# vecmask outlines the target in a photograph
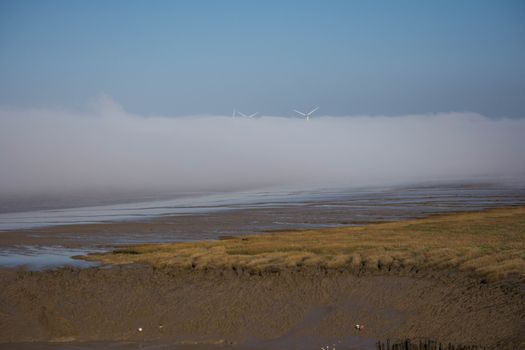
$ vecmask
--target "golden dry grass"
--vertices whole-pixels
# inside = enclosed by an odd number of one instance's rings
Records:
[[[383,270],[417,268],[445,269],[450,268],[474,272],[489,278],[502,278],[512,273],[525,278],[525,206],[516,208],[494,209],[481,212],[444,215],[400,222],[376,224],[360,227],[350,227],[284,232],[253,236],[243,236],[224,240],[187,243],[151,244],[129,246],[109,253],[92,254],[85,258],[111,264],[143,263],[159,267],[170,266],[199,269],[210,268],[241,268],[259,271],[314,266],[337,269],[362,270]]]

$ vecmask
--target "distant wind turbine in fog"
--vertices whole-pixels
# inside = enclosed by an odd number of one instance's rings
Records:
[[[242,117],[247,118],[253,119],[258,113],[259,112],[252,113],[254,114],[246,115],[243,113],[239,111],[238,113],[242,116]]]
[[[294,110],[295,112],[299,114],[307,120],[309,120],[311,115],[317,110],[320,108],[318,107],[315,108],[309,112],[305,113],[301,112],[297,110]]]

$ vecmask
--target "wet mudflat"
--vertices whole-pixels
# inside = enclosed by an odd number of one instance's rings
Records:
[[[0,341],[15,343],[32,342],[23,346],[29,349],[49,341],[63,349],[103,348],[107,345],[117,348],[165,348],[169,345],[176,349],[194,348],[263,349],[316,349],[329,344],[340,344],[340,348],[371,349],[377,339],[424,336],[445,341],[482,344],[494,349],[516,349],[525,343],[522,330],[525,325],[525,292],[521,283],[511,280],[495,283],[488,283],[453,272],[401,272],[380,275],[365,273],[359,276],[348,273],[315,269],[256,274],[239,271],[198,271],[162,270],[136,266],[106,269],[64,269],[36,272],[9,270],[0,271],[0,281],[4,287],[0,292]],[[353,327],[357,323],[365,325],[365,329],[359,332]]]

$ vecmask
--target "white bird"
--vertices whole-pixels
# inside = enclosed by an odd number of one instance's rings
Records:
[[[303,117],[307,119],[305,120],[309,120],[311,115],[320,108],[318,107],[315,108],[309,112],[305,113],[301,112],[302,111],[294,110],[294,111],[299,114]]]
[[[254,114],[246,115],[243,113],[239,111],[238,113],[243,117],[247,118],[252,119],[258,114],[258,112],[252,113]]]

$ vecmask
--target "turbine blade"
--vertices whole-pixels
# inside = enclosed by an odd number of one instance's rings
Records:
[[[306,114],[297,110],[294,109],[295,112],[303,116],[306,116]]]
[[[309,115],[313,113],[320,108],[318,107],[315,108],[311,111],[308,113],[306,114],[310,114]]]

